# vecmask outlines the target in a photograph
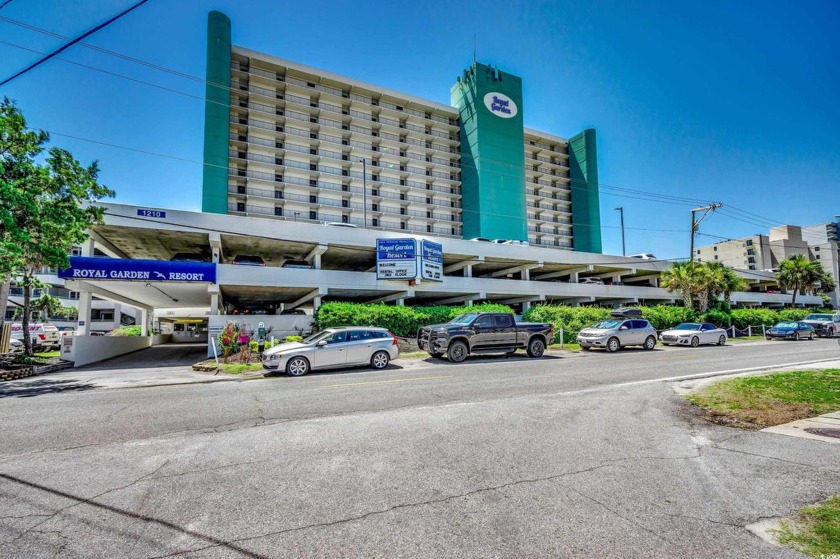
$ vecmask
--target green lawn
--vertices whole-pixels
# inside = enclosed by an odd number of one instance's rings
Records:
[[[59,350],[55,350],[53,351],[38,353],[34,353],[33,355],[34,357],[47,358],[55,358],[60,357],[60,352]]]
[[[760,336],[748,336],[733,338],[729,338],[728,341],[730,343],[737,343],[757,341],[765,339],[764,336],[758,335]]]
[[[693,403],[704,409],[712,420],[752,428],[763,428],[840,410],[840,369],[827,369],[783,372],[762,376],[736,378],[716,383],[686,397]]]
[[[840,494],[820,504],[803,508],[800,512],[800,517],[791,522],[783,522],[780,529],[776,532],[779,542],[813,558],[840,557]]]

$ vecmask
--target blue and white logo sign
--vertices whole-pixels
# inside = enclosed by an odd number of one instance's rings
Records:
[[[441,244],[432,242],[427,240],[422,240],[421,245],[421,278],[436,281],[443,281],[443,248]]]
[[[166,218],[166,211],[161,210],[145,209],[136,209],[137,216],[144,217],[159,218],[161,219]]]
[[[407,239],[377,239],[377,258],[376,267],[377,279],[394,280],[407,280],[417,278],[417,244],[415,239]]]
[[[504,94],[496,92],[489,92],[484,97],[484,104],[490,112],[502,118],[512,118],[516,116],[518,112],[517,106],[513,100]]]
[[[70,268],[59,270],[58,277],[65,279],[104,281],[123,281],[216,283],[216,267],[215,263],[150,260],[83,257],[70,257]]]

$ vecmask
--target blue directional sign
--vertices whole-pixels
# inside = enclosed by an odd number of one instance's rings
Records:
[[[377,239],[377,262],[376,267],[377,279],[396,280],[406,280],[415,279],[417,275],[417,244],[415,239],[408,238],[406,239]]]
[[[443,281],[443,249],[442,245],[425,239],[421,241],[421,278],[436,281]]]
[[[125,259],[90,257],[70,257],[70,268],[59,270],[58,274],[59,278],[68,279],[103,281],[123,281],[216,283],[216,263],[153,260]]]

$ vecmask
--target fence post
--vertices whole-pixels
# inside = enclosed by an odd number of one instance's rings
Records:
[[[748,325],[748,337],[752,337],[752,334],[751,325]]]
[[[562,351],[564,340],[564,330],[561,326],[560,331],[560,348]]]
[[[764,324],[762,324],[762,336],[766,338],[766,329]]]
[[[734,338],[736,337],[735,330],[735,328],[733,324],[731,327],[731,337]]]

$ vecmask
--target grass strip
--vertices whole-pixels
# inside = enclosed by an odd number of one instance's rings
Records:
[[[812,558],[840,557],[840,494],[830,498],[823,503],[805,507],[801,510],[798,518],[792,521],[783,521],[776,533],[779,543],[792,548]]]
[[[840,410],[840,369],[825,369],[782,372],[759,376],[745,377],[726,380],[710,385],[687,397],[691,402],[705,410],[709,418],[715,422],[747,428],[764,428]]]
[[[220,366],[221,372],[229,374],[240,374],[252,372],[262,371],[262,365],[259,363],[252,363],[248,364],[240,363],[221,363]]]

